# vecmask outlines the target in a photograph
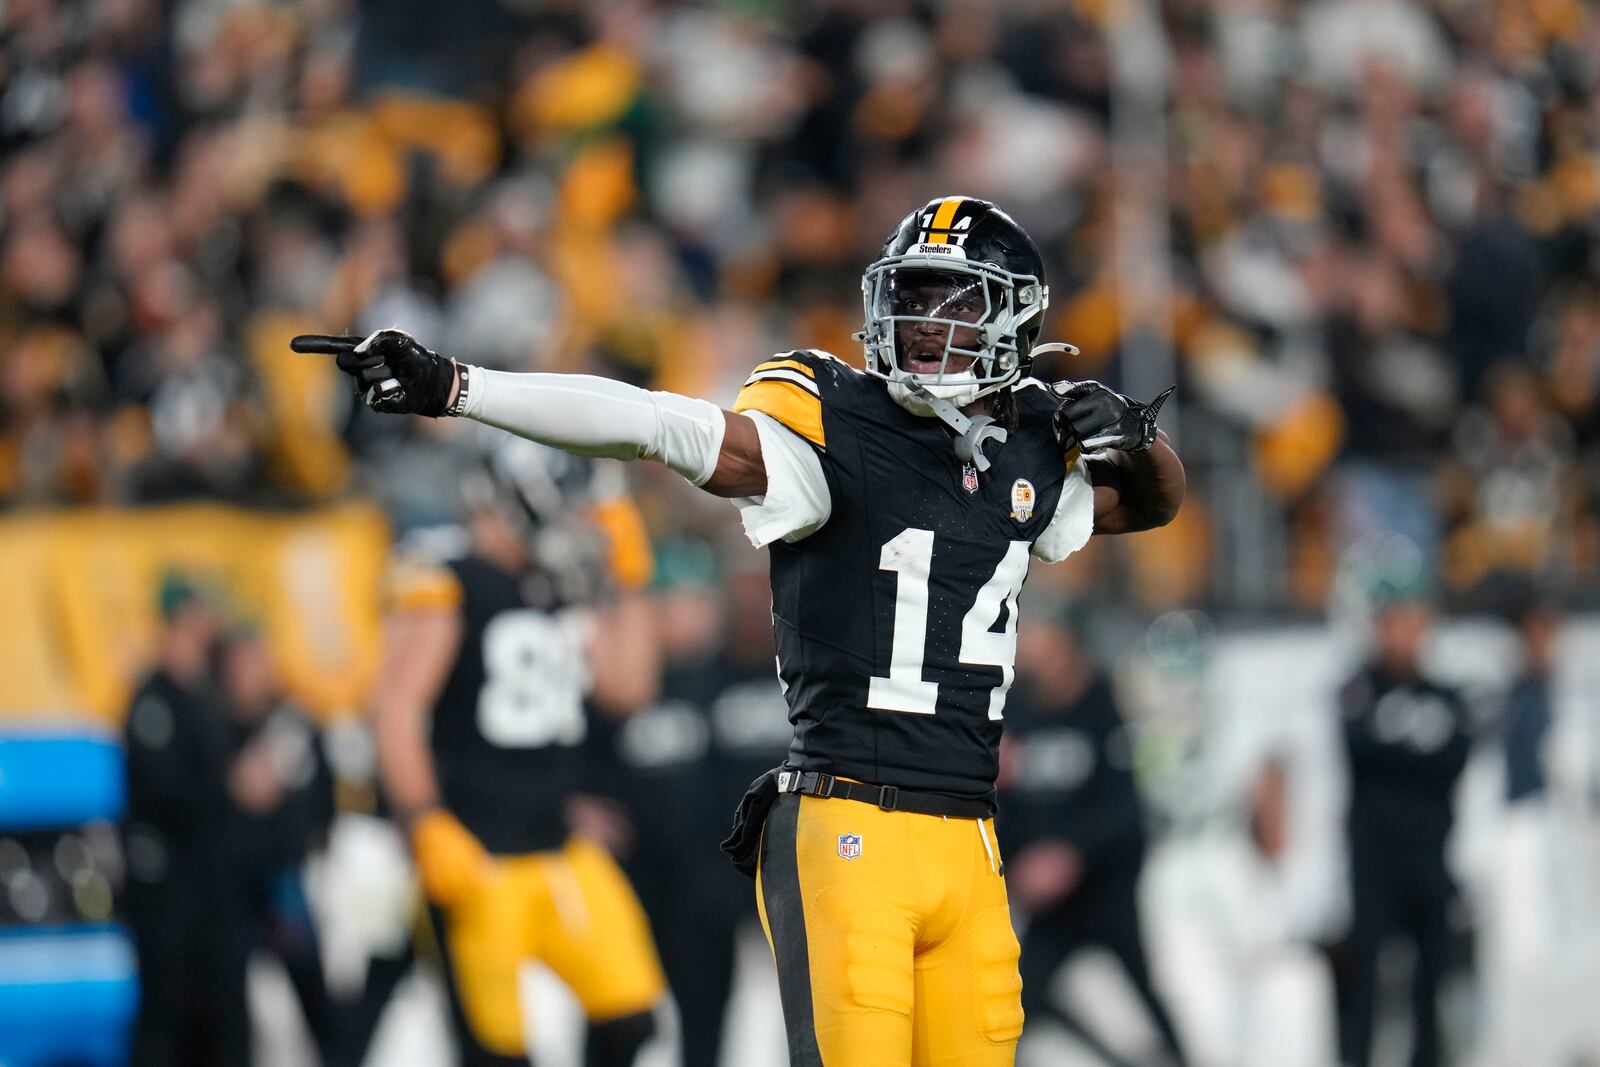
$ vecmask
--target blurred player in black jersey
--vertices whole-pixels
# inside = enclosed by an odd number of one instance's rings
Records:
[[[1011,856],[1007,871],[1009,891],[1029,915],[1022,942],[1023,1003],[1031,1024],[1053,1018],[1110,1063],[1122,1064],[1075,1014],[1054,1002],[1051,979],[1080,950],[1099,947],[1112,953],[1123,968],[1153,1023],[1162,1050],[1140,1063],[1182,1063],[1178,1040],[1168,1013],[1150,978],[1139,912],[1139,883],[1147,847],[1143,810],[1134,775],[1132,739],[1108,680],[1080,645],[1070,619],[1053,614],[1033,622],[1019,642],[1018,683],[1007,706],[1008,731],[1002,747],[1000,836]]]
[[[903,219],[864,275],[864,371],[821,351],[790,351],[758,363],[731,409],[591,376],[499,373],[446,360],[397,330],[359,337],[299,336],[296,351],[334,354],[375,410],[464,416],[581,454],[660,460],[709,493],[737,500],[751,542],[769,548],[778,664],[795,733],[784,765],[750,789],[727,849],[758,878],[758,901],[777,961],[793,1065],[1009,1065],[1022,1024],[1017,952],[990,823],[1002,712],[1013,671],[1017,598],[1032,557],[1060,561],[1095,533],[1126,533],[1170,522],[1184,495],[1183,467],[1155,424],[1163,396],[1145,406],[1092,381],[1045,386],[1028,375],[1037,346],[1048,295],[1039,250],[1011,217],[984,200],[951,195],[928,203]]]
[[[725,838],[729,817],[752,780],[783,761],[792,735],[786,698],[776,671],[772,624],[772,599],[765,568],[752,569],[745,560],[725,576],[724,641],[713,667],[707,710],[710,742],[706,780],[709,803],[704,814],[704,832]],[[685,1011],[685,1063],[715,1064],[731,992],[738,938],[742,927],[761,921],[748,878],[727,862],[699,863],[689,884],[711,906],[699,914],[701,936],[712,946],[708,960],[686,1000],[690,1002]]]
[[[1371,1059],[1381,951],[1390,940],[1408,940],[1417,951],[1412,983],[1412,1067],[1428,1067],[1445,1062],[1439,1019],[1439,995],[1447,977],[1465,972],[1471,952],[1465,904],[1445,861],[1456,787],[1472,746],[1467,705],[1456,690],[1427,678],[1421,659],[1434,622],[1425,581],[1409,576],[1385,578],[1376,589],[1375,641],[1370,659],[1345,684],[1338,696],[1350,779],[1348,834],[1352,908],[1349,935],[1334,953],[1341,1061],[1349,1067],[1366,1067]]]
[[[599,542],[598,530],[571,536],[573,524],[599,504],[590,497],[592,463],[512,439],[491,452],[483,474],[466,472],[471,552],[444,565],[404,561],[394,575],[384,664],[372,702],[382,784],[410,838],[448,981],[453,1018],[464,1060],[470,1066],[527,1063],[517,975],[525,962],[539,959],[571,988],[589,1019],[586,1063],[594,1067],[627,1067],[653,1031],[653,1009],[665,988],[646,920],[623,874],[601,846],[568,832],[565,807],[582,777],[580,745],[587,729],[586,700],[611,713],[628,713],[654,696],[658,666],[647,606],[637,595],[621,595],[603,606],[574,598],[563,579],[599,569],[572,556]]]
[[[620,808],[621,818],[612,835],[620,842],[619,855],[655,930],[674,1000],[683,1000],[677,979],[683,964],[673,937],[683,921],[683,912],[696,906],[685,891],[685,881],[704,860],[706,804],[703,782],[709,741],[705,710],[710,664],[715,660],[722,635],[715,560],[666,545],[658,552],[656,576],[652,589],[662,670],[659,699],[623,721],[594,717],[588,740],[586,793]]]
[[[714,560],[697,561],[692,552],[675,553],[663,551],[663,568],[675,572],[656,598],[664,664],[661,699],[644,712],[594,732],[604,745],[596,763],[615,769],[608,792],[625,802],[636,830],[628,868],[657,932],[665,969],[681,1020],[683,1063],[717,1067],[741,928],[758,920],[748,880],[726,863],[706,863],[727,831],[727,818],[751,780],[782,760],[791,736],[786,703],[774,669],[770,597],[765,574],[739,567],[719,579]]]

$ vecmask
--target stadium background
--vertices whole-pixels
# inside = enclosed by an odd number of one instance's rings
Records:
[[[1213,1063],[1328,1063],[1325,991],[1307,942],[1337,920],[1339,767],[1331,698],[1362,646],[1370,580],[1399,568],[1434,584],[1449,620],[1434,648],[1438,667],[1490,705],[1516,668],[1516,640],[1495,613],[1509,573],[1561,590],[1568,605],[1546,795],[1533,806],[1504,804],[1496,736],[1486,730],[1465,782],[1455,852],[1480,925],[1479,1012],[1458,1027],[1485,1063],[1563,1064],[1599,1054],[1600,938],[1591,903],[1600,891],[1600,621],[1600,387],[1600,13],[1577,0],[1317,0],[629,3],[179,0],[9,0],[0,9],[0,690],[4,746],[46,736],[112,736],[153,637],[159,576],[174,564],[203,571],[267,633],[292,694],[346,741],[375,663],[384,555],[392,538],[452,519],[455,472],[473,448],[457,424],[378,419],[358,409],[330,363],[287,353],[293,333],[401,326],[458,359],[500,367],[585,370],[728,402],[755,359],[784,347],[817,346],[854,359],[861,269],[907,206],[953,190],[998,200],[1037,238],[1051,269],[1048,332],[1083,350],[1060,375],[1101,378],[1141,398],[1180,383],[1164,417],[1190,470],[1190,495],[1177,522],[1032,575],[1024,613],[1075,603],[1130,712],[1159,842],[1144,886],[1158,971],[1198,1057]],[[727,508],[656,469],[629,472],[662,561],[711,555],[731,572],[756,564]],[[1275,867],[1245,855],[1245,797],[1264,762],[1289,765],[1297,846]],[[363,951],[354,924],[336,856],[318,869],[330,950]],[[13,853],[4,854],[6,932],[61,934],[60,914],[36,923]],[[756,953],[741,995],[752,1049],[776,1022]],[[68,778],[44,808],[106,818],[117,803]],[[270,1047],[295,1027],[268,974],[256,989]],[[1091,968],[1082,995],[1119,1028],[1116,981]],[[38,941],[14,975],[47,986],[60,942]],[[65,912],[105,934],[103,894],[78,892]],[[41,824],[13,796],[7,831],[34,833]]]

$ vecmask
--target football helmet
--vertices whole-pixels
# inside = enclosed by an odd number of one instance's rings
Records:
[[[867,372],[888,382],[890,396],[919,416],[938,413],[929,396],[960,407],[1019,380],[1027,371],[1048,301],[1042,257],[1033,241],[1010,216],[990,202],[959,195],[935,199],[904,218],[862,277],[865,325],[858,337],[865,346]]]
[[[591,515],[594,504],[626,491],[621,473],[614,464],[602,463],[520,437],[496,432],[481,435],[480,463],[465,472],[460,485],[465,512],[492,511],[526,548],[532,564],[554,581],[559,592],[569,600],[588,599],[604,581],[604,537],[594,528]]]

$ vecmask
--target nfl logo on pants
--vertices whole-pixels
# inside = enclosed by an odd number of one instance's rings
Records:
[[[862,853],[862,839],[860,834],[838,834],[838,855],[847,860],[852,860],[859,857]]]

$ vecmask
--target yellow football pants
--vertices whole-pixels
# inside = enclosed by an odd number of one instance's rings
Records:
[[[625,875],[600,846],[574,837],[559,849],[525,855],[496,857],[496,871],[472,897],[442,913],[443,952],[462,1012],[474,1038],[488,1053],[518,1057],[525,1052],[525,1030],[518,988],[519,969],[531,959],[544,963],[572,990],[592,1023],[649,1011],[663,995],[665,983],[647,919]]]
[[[1023,1023],[1018,942],[1012,927],[991,822],[884,811],[855,801],[786,795],[776,800],[764,828],[757,891],[761,917],[777,961],[792,1067],[1010,1067]]]

